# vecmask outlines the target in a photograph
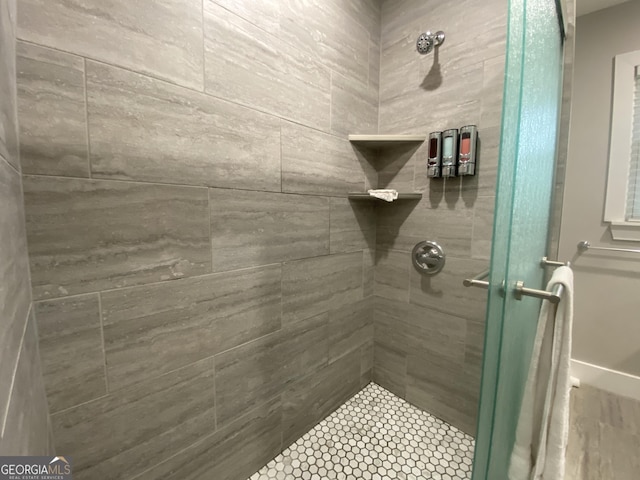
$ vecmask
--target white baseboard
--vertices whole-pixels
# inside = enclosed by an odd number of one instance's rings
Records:
[[[603,367],[576,360],[571,360],[571,375],[578,378],[581,382],[619,395],[635,399],[640,401],[640,377],[617,371],[608,369]]]

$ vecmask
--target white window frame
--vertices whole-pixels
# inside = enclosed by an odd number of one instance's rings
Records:
[[[614,240],[636,241],[640,242],[640,222],[631,222],[626,220],[626,207],[631,155],[633,120],[633,106],[636,68],[640,65],[640,50],[632,52],[615,55],[610,144],[608,174],[605,202],[604,220],[609,223],[612,236]]]

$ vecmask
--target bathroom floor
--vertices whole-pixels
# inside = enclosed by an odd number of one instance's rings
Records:
[[[473,438],[439,419],[415,407],[373,382],[366,387],[250,478],[250,480],[317,479],[356,479],[360,480],[407,479],[463,480],[471,478],[474,442]]]
[[[640,401],[620,396],[583,384],[578,388],[572,390],[571,401],[571,418],[565,480],[635,480],[639,479],[640,463]]]

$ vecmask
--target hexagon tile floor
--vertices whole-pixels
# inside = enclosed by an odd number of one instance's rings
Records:
[[[250,478],[249,480],[279,480],[292,479],[315,480],[333,479],[346,480],[378,480],[391,479],[414,480],[423,479],[446,480],[462,480],[471,478],[474,442],[473,438],[439,419],[415,407],[374,383],[370,383],[367,387],[352,398]]]

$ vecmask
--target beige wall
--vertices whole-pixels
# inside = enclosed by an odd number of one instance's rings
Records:
[[[640,296],[638,289],[640,282],[640,255],[589,252],[576,258],[576,242],[587,239],[594,245],[640,248],[638,243],[613,242],[603,219],[604,199],[608,162],[609,123],[611,112],[613,57],[617,54],[640,49],[638,30],[640,23],[640,2],[633,1],[577,18],[576,47],[570,139],[560,241],[560,258],[566,260],[573,259],[575,275],[575,314],[573,356],[578,360],[634,375],[640,375]]]

